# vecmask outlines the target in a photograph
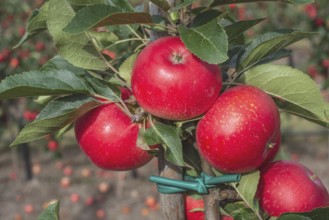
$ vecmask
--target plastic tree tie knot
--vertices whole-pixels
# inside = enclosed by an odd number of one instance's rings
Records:
[[[227,174],[225,175],[212,177],[205,174],[206,173],[202,173],[197,177],[195,178],[188,175],[184,176],[184,180],[177,180],[163,177],[155,176],[150,176],[150,181],[156,183],[159,192],[165,194],[179,193],[183,193],[189,191],[195,191],[201,194],[209,194],[209,188],[213,188],[219,184],[233,182],[238,182],[241,178],[241,174]]]

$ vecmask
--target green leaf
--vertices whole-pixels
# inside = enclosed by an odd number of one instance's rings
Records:
[[[119,88],[115,85],[114,85],[109,82],[102,79],[97,78],[93,77],[85,77],[85,79],[89,84],[93,90],[93,93],[96,94],[100,95],[114,102],[117,101],[121,100]]]
[[[72,123],[80,117],[92,109],[96,107],[101,105],[102,103],[93,98],[87,96],[81,95],[73,95],[56,99],[48,103],[33,122],[25,126],[21,131],[14,141],[10,146],[13,146],[28,142],[42,138],[51,133],[58,131],[62,128]]]
[[[211,10],[207,10],[197,14],[193,20],[190,27],[196,27],[201,26],[210,22],[219,17],[223,15],[223,13],[218,10],[213,9]]]
[[[133,12],[134,10],[133,6],[130,4],[128,0],[110,0],[110,2],[112,5],[120,8],[124,10],[123,11],[129,12]]]
[[[168,0],[148,0],[160,8],[164,11],[166,12],[171,8],[167,1]]]
[[[119,40],[118,36],[111,32],[99,32],[89,31],[88,33],[91,38],[94,39],[101,48],[102,49],[107,47],[111,45],[115,42]]]
[[[29,39],[39,33],[47,29],[47,25],[46,20],[47,22],[47,16],[49,4],[50,3],[46,2],[39,8],[41,9],[36,9],[33,11],[32,12],[28,20],[26,27],[26,31],[22,38],[20,40],[17,45],[14,46],[14,48],[16,48],[20,46]]]
[[[197,175],[194,176],[196,176],[202,172],[201,164],[201,160],[198,152],[194,146],[194,143],[187,140],[185,141],[183,141],[183,157],[185,162],[185,166],[191,169],[186,170],[186,171],[188,175],[192,172]]]
[[[48,205],[48,206],[40,215],[37,219],[38,220],[59,220],[59,201],[53,203]]]
[[[185,45],[190,51],[201,59],[211,64],[217,64],[222,63],[228,59],[227,53],[228,49],[228,43],[227,36],[222,26],[218,23],[218,19],[214,19],[214,20],[204,25],[192,28],[189,28],[182,26],[179,27],[180,36]]]
[[[251,69],[245,72],[245,73],[238,81],[261,88],[263,90],[275,98],[276,98],[278,107],[287,112],[298,116],[319,124],[328,128],[329,124],[327,113],[329,109],[329,104],[324,101],[318,88],[314,81],[309,76],[298,70],[287,66],[268,64],[264,64]]]
[[[93,28],[98,27],[110,25],[118,25],[139,24],[143,23],[148,24],[152,23],[152,18],[149,13],[141,12],[123,12],[120,8],[113,6],[108,5],[104,5],[98,4],[100,5],[91,5],[83,8],[77,12],[73,18],[63,30],[67,33],[74,34],[72,35],[80,34]]]
[[[259,171],[255,171],[255,172],[243,175],[242,176],[240,181],[241,182],[232,184],[232,185],[236,190],[240,196],[243,200],[248,206],[250,208],[257,214],[255,215],[259,215],[259,212],[257,204],[256,206],[255,196],[260,176],[260,172]]]
[[[84,69],[74,66],[65,60],[63,57],[59,56],[55,56],[49,60],[42,66],[40,70],[43,72],[47,72],[55,70],[66,70],[78,75],[82,76],[86,74],[86,72]]]
[[[248,208],[243,202],[237,202],[233,203],[227,203],[224,208],[224,211],[231,216],[234,217],[234,220],[252,220],[259,219],[252,209]]]
[[[231,43],[241,36],[242,36],[243,32],[247,30],[265,20],[264,18],[260,18],[262,19],[248,20],[240,21],[227,26],[224,28],[227,34],[229,43]]]
[[[73,35],[63,32],[63,28],[71,21],[75,14],[73,10],[66,0],[50,0],[49,5],[47,22],[48,30],[52,36],[58,50],[58,54],[64,58],[69,62],[75,66],[80,67],[85,69],[100,70],[106,70],[107,66],[105,62],[101,57],[98,52],[95,48],[91,40],[87,34]]]
[[[297,213],[286,213],[281,215],[277,220],[325,220],[329,219],[329,205],[328,207],[324,207],[315,209],[309,212]]]
[[[157,144],[162,144],[165,150],[165,158],[169,161],[179,166],[184,166],[183,153],[183,149],[181,141],[179,135],[179,133],[175,127],[167,125],[158,122],[153,126],[152,126],[145,131],[144,135],[144,139],[147,144],[149,146]]]
[[[221,5],[230,4],[235,3],[233,4],[240,3],[256,2],[273,1],[282,2],[295,4],[297,5],[311,3],[315,1],[311,0],[235,0],[233,3],[232,0],[213,0],[211,5],[209,6],[211,7],[215,7]]]
[[[190,5],[197,0],[186,0],[178,4],[174,7],[170,8],[169,12],[172,12],[177,11],[185,7]]]
[[[131,84],[131,78],[132,74],[133,66],[138,54],[136,53],[130,56],[120,65],[119,70],[120,75],[126,82],[130,87]]]
[[[106,0],[66,0],[68,1],[70,5],[75,6],[87,6],[95,4],[106,4],[109,2]]]
[[[300,40],[311,36],[314,33],[309,33],[297,31],[283,30],[285,31],[272,32],[266,33],[259,36],[248,45],[246,46],[245,51],[241,56],[240,60],[240,64],[238,68],[240,70],[246,70],[251,67],[254,66],[270,55],[281,50],[286,47]]]
[[[37,96],[60,95],[70,94],[74,93],[91,94],[92,92],[90,87],[81,76],[67,70],[55,70],[47,72],[32,71],[14,75],[8,77],[1,81],[0,86],[0,99],[12,99],[22,97]]]

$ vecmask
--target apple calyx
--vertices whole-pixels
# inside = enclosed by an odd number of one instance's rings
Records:
[[[275,147],[276,143],[274,142],[269,142],[267,145],[267,149],[271,150],[272,149]]]
[[[183,64],[185,61],[184,57],[182,53],[178,53],[174,52],[171,57],[171,62],[174,64]]]
[[[318,177],[315,173],[311,173],[313,174],[309,175],[309,177],[313,182],[318,179]]]
[[[131,116],[131,120],[133,123],[140,122],[144,121],[146,117],[146,112],[140,107],[139,107],[135,109],[134,113],[135,114]]]

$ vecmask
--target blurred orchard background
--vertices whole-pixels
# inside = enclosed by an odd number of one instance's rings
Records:
[[[157,174],[157,163],[155,158],[146,166],[141,168],[135,172],[122,172],[104,171],[92,165],[80,150],[71,131],[61,136],[49,136],[44,139],[11,149],[7,148],[24,124],[34,119],[39,110],[38,100],[28,99],[0,101],[0,219],[9,220],[35,220],[48,202],[52,200],[60,200],[61,206],[60,214],[62,219],[75,219],[84,220],[97,219],[120,220],[137,219],[162,219],[158,202],[158,194],[154,185],[148,181],[148,176]],[[304,31],[317,32],[313,37],[299,42],[291,46],[292,52],[291,57],[276,62],[293,66],[310,75],[317,83],[322,92],[324,99],[329,100],[329,5],[326,0],[316,0],[314,4],[300,6],[268,2],[264,3],[232,4],[224,8],[240,19],[268,18],[246,34],[250,38],[266,31],[288,28]],[[39,68],[56,53],[54,46],[47,32],[40,34],[20,47],[13,49],[25,33],[25,24],[32,10],[42,4],[44,0],[0,0],[0,80],[10,75]],[[282,113],[282,146],[281,157],[300,161],[315,171],[329,190],[329,131],[305,120],[288,115]],[[131,1],[136,7],[142,2],[138,0]],[[108,51],[108,55],[115,56],[116,51]],[[201,5],[207,2],[204,0],[195,2]]]

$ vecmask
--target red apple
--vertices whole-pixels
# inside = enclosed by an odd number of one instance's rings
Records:
[[[109,192],[110,188],[110,187],[109,183],[105,182],[101,182],[100,184],[99,182],[98,189],[101,193],[105,193],[104,194]]]
[[[34,212],[34,206],[32,204],[28,204],[24,206],[24,211],[28,214],[30,214]]]
[[[80,195],[76,193],[74,193],[70,195],[70,199],[72,203],[76,203],[80,201]]]
[[[39,41],[35,44],[35,50],[39,52],[43,50],[44,48],[45,50],[45,44],[43,42]]]
[[[122,100],[127,100],[132,94],[132,93],[129,89],[124,87],[120,87],[121,96]]]
[[[150,154],[136,145],[139,129],[139,124],[132,122],[129,116],[124,113],[117,105],[111,103],[109,104],[105,104],[92,110],[77,120],[75,126],[75,134],[78,142],[81,148],[86,154],[92,162],[101,168],[111,170],[131,170],[142,166],[149,162],[152,158]]]
[[[305,212],[313,210],[313,209],[329,205],[329,196],[327,191],[321,181],[313,172],[303,165],[297,162],[287,161],[275,161],[261,170],[261,175],[258,187],[257,196],[259,199],[261,208],[271,216],[279,216],[286,212]]]
[[[67,188],[71,185],[71,181],[69,177],[62,177],[60,181],[60,186],[63,188]]]
[[[222,93],[216,102],[200,121],[197,126],[196,133],[197,144],[199,148],[201,156],[215,168],[226,173],[243,173],[252,171],[259,167],[267,157],[271,150],[273,150],[273,143],[275,143],[280,130],[280,118],[278,109],[275,103],[270,96],[260,89],[252,86],[243,85],[234,87]]]
[[[96,217],[99,219],[104,219],[106,215],[106,213],[104,209],[98,209],[96,212]]]
[[[58,145],[57,141],[53,140],[49,140],[51,141],[48,141],[48,149],[51,151],[56,151],[58,149]]]
[[[65,176],[72,176],[73,172],[73,168],[70,166],[66,166],[65,168],[64,166],[63,173]]]
[[[132,87],[133,93],[137,101],[144,110],[158,117],[173,120],[183,120],[192,118],[203,114],[214,103],[218,96],[222,85],[221,71],[217,65],[212,65],[204,62],[188,51],[184,44],[179,37],[163,37],[149,44],[138,56],[135,62],[132,74]]]
[[[186,196],[185,199],[185,204],[186,220],[204,220],[205,218],[204,210],[204,203],[203,199],[198,199],[191,196]]]
[[[158,203],[155,197],[153,196],[149,196],[144,199],[144,204],[149,208],[155,210],[158,205]]]
[[[13,58],[12,57],[9,63],[9,64],[11,68],[15,68],[19,65],[19,61],[18,58],[14,57]]]
[[[94,204],[95,202],[95,198],[92,196],[88,196],[90,197],[87,197],[85,201],[85,205],[90,206]]]

